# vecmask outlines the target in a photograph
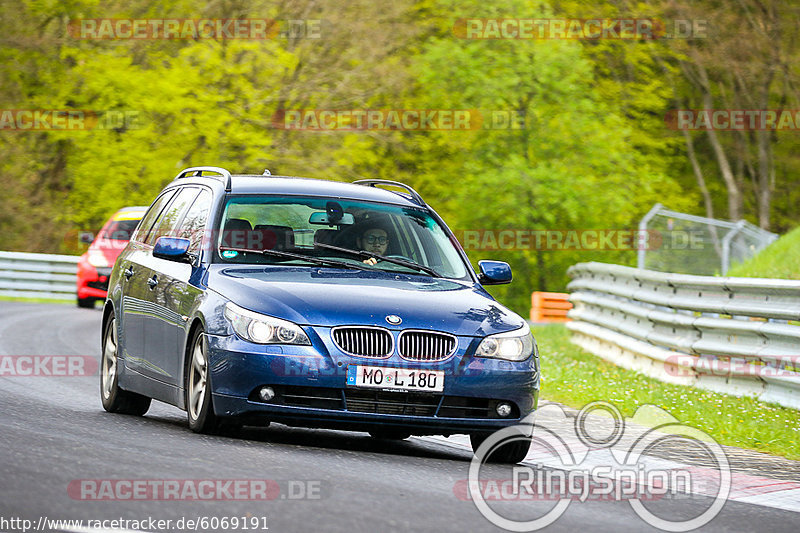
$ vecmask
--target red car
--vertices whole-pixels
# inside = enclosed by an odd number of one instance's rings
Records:
[[[109,275],[117,258],[129,241],[131,236],[148,208],[144,206],[122,208],[109,219],[91,243],[88,250],[79,258],[77,277],[77,303],[79,307],[86,308],[94,307],[96,301],[105,300],[107,293]]]

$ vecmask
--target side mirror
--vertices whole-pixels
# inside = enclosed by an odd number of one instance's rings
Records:
[[[486,285],[506,284],[512,282],[512,273],[511,268],[507,263],[499,261],[483,260],[479,262],[479,280],[481,284]]]
[[[79,242],[83,244],[91,244],[94,240],[94,234],[91,232],[80,231],[79,236]]]
[[[191,242],[189,239],[173,237],[160,237],[156,242],[153,251],[153,256],[159,258],[177,262],[191,263],[192,259],[188,251]]]

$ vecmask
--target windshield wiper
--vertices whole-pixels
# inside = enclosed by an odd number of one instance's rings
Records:
[[[358,257],[371,258],[396,264],[421,271],[438,278],[443,277],[431,268],[409,260],[400,259],[393,257],[389,257],[363,250],[354,250],[337,246],[321,243],[314,243],[314,246],[322,248],[358,256]]]
[[[241,248],[225,247],[219,247],[223,251],[232,251],[265,255],[269,255],[291,259],[303,260],[315,264],[323,266],[333,266],[343,268],[362,270],[373,270],[368,267],[330,259],[324,259],[302,254],[268,249],[264,250],[257,250]]]

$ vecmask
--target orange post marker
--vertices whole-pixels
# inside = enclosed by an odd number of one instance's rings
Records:
[[[532,322],[543,323],[551,323],[566,322],[570,320],[567,316],[568,311],[572,309],[572,305],[568,300],[570,294],[564,293],[560,293],[536,291],[532,293],[530,319]]]

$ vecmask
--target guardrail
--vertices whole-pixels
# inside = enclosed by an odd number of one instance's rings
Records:
[[[76,299],[76,279],[78,256],[11,252],[0,252],[0,296],[72,300]]]
[[[567,324],[573,335],[573,342],[593,353],[620,366],[636,370],[661,380],[736,395],[753,395],[763,401],[800,409],[800,281],[767,279],[700,276],[659,272],[593,262],[574,265],[567,271],[573,280],[568,286],[574,307],[567,315],[573,320]]]

